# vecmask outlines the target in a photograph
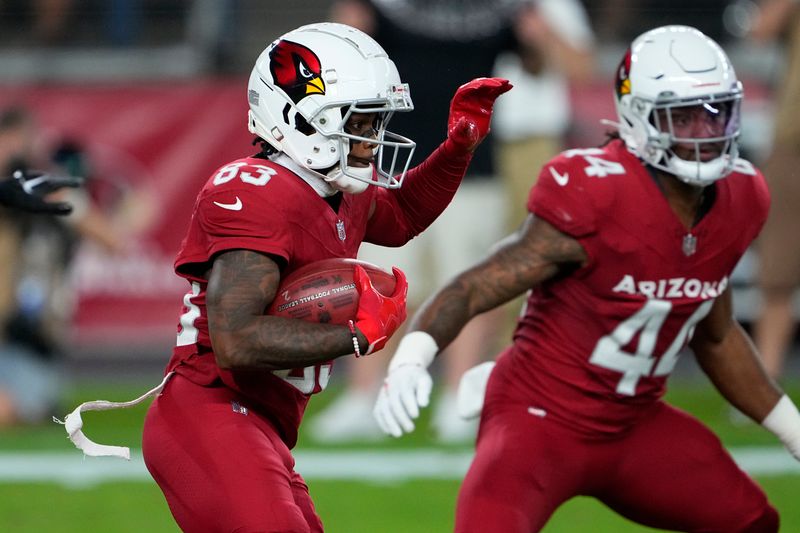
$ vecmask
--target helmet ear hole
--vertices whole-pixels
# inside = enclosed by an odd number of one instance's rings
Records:
[[[291,110],[291,105],[288,103],[286,103],[282,111],[282,116],[284,121],[287,125],[291,126],[288,115],[290,110]]]
[[[295,128],[300,132],[307,136],[315,135],[316,131],[315,128],[309,123],[307,121],[304,116],[296,112],[295,117]]]

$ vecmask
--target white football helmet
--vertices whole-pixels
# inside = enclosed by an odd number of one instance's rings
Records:
[[[413,110],[413,106],[408,85],[402,83],[395,65],[380,45],[363,32],[343,24],[331,23],[317,23],[304,26],[283,35],[268,46],[260,55],[252,71],[248,86],[248,129],[301,166],[329,182],[337,189],[360,193],[369,184],[390,188],[400,188],[413,154],[415,142],[386,130],[393,112]],[[351,113],[377,113],[379,118],[374,139],[348,133],[343,129]],[[375,164],[367,168],[348,167],[347,160],[351,141],[377,144]]]
[[[704,186],[728,175],[732,170],[738,155],[737,139],[740,132],[740,106],[743,93],[742,87],[726,54],[716,42],[692,27],[674,25],[653,29],[636,38],[620,64],[616,77],[615,98],[621,136],[630,150],[649,164],[671,174],[692,185]],[[703,106],[706,112],[724,117],[724,134],[711,138],[681,137],[675,134],[672,117],[675,108]],[[701,161],[701,151],[706,143],[723,144],[721,155],[708,161]],[[694,146],[694,160],[680,159],[672,149],[676,143]]]

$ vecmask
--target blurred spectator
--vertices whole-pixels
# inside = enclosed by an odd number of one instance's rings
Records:
[[[527,196],[541,167],[555,155],[564,149],[564,139],[571,122],[569,84],[580,85],[591,81],[593,36],[587,14],[579,0],[540,0],[525,4],[513,21],[516,32],[527,45],[525,53],[505,52],[498,58],[494,75],[511,80],[514,90],[498,101],[493,119],[493,130],[499,141],[499,171],[506,184],[508,215],[508,231],[514,231],[527,215],[524,203],[519,200]]]
[[[34,22],[33,33],[41,44],[57,44],[63,39],[67,32],[67,28],[69,23],[69,16],[72,5],[72,0],[34,0],[33,4],[34,8]]]
[[[672,0],[668,3],[661,0],[583,0],[601,40],[626,43],[644,31],[655,26],[666,24],[686,24],[696,27],[714,39],[723,41],[728,37],[722,15],[724,9],[731,0]]]
[[[774,136],[771,153],[765,164],[765,175],[771,192],[772,202],[769,217],[758,243],[759,271],[758,281],[763,299],[761,311],[755,324],[754,338],[769,375],[775,379],[781,376],[786,355],[794,335],[796,321],[793,311],[793,296],[800,282],[800,248],[796,243],[797,229],[800,225],[800,179],[797,174],[800,167],[800,4],[793,0],[762,0],[750,30],[750,38],[759,44],[778,38],[784,38],[786,61],[781,81],[777,89],[777,101],[774,114]]]
[[[34,0],[30,2],[19,0],[5,0],[0,3],[4,17],[11,24],[4,28],[19,40],[28,44],[55,47],[75,45],[106,46],[134,46],[161,40],[165,37],[172,41],[185,39],[185,34],[182,30],[186,28],[189,13],[195,6],[209,0],[86,0],[78,2],[74,0]],[[219,5],[228,4],[230,0],[220,0]],[[3,35],[4,39],[9,39],[9,35]]]
[[[83,182],[79,178],[55,176],[37,171],[29,171],[15,170],[10,177],[0,178],[0,206],[17,209],[34,213],[45,213],[61,215],[69,214],[73,207],[67,202],[51,202],[46,199],[48,195],[65,187],[78,187]]]
[[[537,2],[514,0],[491,2],[484,0],[459,1],[447,0],[428,1],[343,0],[333,3],[332,19],[357,27],[370,34],[382,45],[409,82],[415,106],[414,114],[392,118],[399,132],[412,137],[417,143],[416,162],[438,145],[452,90],[475,77],[492,75],[496,59],[501,53],[520,54],[505,57],[512,62],[515,56],[534,75],[553,72],[550,67],[562,60],[571,62],[571,47],[539,12]],[[465,179],[452,203],[427,232],[399,250],[364,245],[360,253],[361,258],[384,266],[397,265],[405,270],[409,279],[409,307],[418,306],[433,289],[485,254],[490,246],[506,233],[507,200],[494,163],[491,143],[484,143],[476,152]],[[459,357],[445,358],[447,365],[443,369],[447,386],[435,405],[432,423],[438,439],[445,442],[460,442],[474,437],[475,425],[459,419],[455,410],[456,391],[461,374],[495,349],[503,332],[502,324],[506,315],[502,309],[484,315],[471,322],[449,349],[459,353]],[[371,414],[372,404],[386,363],[381,358],[375,358],[350,367],[348,391],[310,422],[310,434],[319,440],[332,441],[381,436]],[[525,175],[527,192],[538,170],[530,169]],[[511,112],[523,112],[531,103],[526,101],[522,108]],[[527,78],[528,85],[537,83],[533,78]],[[566,12],[576,4],[570,0]]]
[[[0,427],[21,423],[34,423],[49,419],[62,395],[65,383],[63,368],[63,350],[74,305],[74,295],[68,282],[70,264],[81,238],[88,238],[110,253],[122,253],[128,240],[91,201],[85,189],[54,192],[57,199],[68,200],[74,207],[72,214],[66,217],[32,214],[8,210],[0,213],[3,218],[0,228],[0,336]],[[51,156],[37,150],[36,125],[30,112],[20,106],[0,111],[0,171],[7,173],[32,167],[49,168],[54,173],[62,172],[89,178],[83,152],[74,143],[67,143],[53,152],[60,160],[53,162]]]

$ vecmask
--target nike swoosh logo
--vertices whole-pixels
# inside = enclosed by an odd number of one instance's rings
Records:
[[[222,203],[215,201],[213,203],[221,208],[234,211],[238,211],[242,209],[243,205],[238,195],[235,202],[231,203]]]
[[[553,167],[549,167],[550,172],[552,176],[558,185],[562,186],[566,186],[569,180],[569,173],[565,172],[562,174],[558,173]]]

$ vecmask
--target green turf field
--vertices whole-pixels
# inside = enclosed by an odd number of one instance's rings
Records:
[[[88,484],[22,480],[10,482],[0,467],[0,531],[29,532],[164,532],[177,530],[156,486],[145,478]],[[398,479],[394,480],[318,479],[308,476],[307,481],[328,532],[444,532],[452,530],[454,505],[459,483],[458,479]],[[717,394],[701,381],[673,385],[670,400],[710,424],[730,447],[776,445],[772,436],[753,424],[732,424],[727,409]],[[650,530],[626,521],[590,499],[580,498],[570,502],[559,510],[544,531],[550,532],[633,532]],[[128,410],[85,414],[87,435],[99,442],[137,447],[145,407]],[[41,427],[18,429],[0,434],[0,456],[21,451],[42,455],[63,452],[81,455],[66,439],[63,427],[54,424]],[[325,448],[310,440],[300,440],[297,454],[333,451],[343,454],[368,451],[409,452],[416,450],[445,450],[449,455],[468,454],[469,447],[437,447],[426,430],[427,424],[424,419],[418,432],[408,437],[379,444],[351,443]],[[800,531],[800,506],[796,506],[796,495],[800,487],[800,473],[779,473],[756,476],[781,514],[784,532]],[[69,399],[68,405],[91,399],[123,400],[135,396],[147,386],[124,385],[113,388],[86,385]],[[336,394],[335,390],[321,395],[310,409],[315,412]],[[800,398],[800,388],[789,387],[794,398]],[[99,459],[85,458],[87,468]]]

